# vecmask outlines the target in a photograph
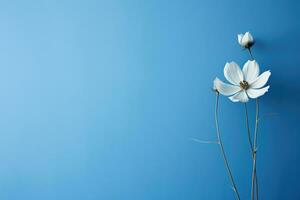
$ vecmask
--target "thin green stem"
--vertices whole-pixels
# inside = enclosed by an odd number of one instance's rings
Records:
[[[248,51],[250,55],[252,61],[253,60],[254,60],[252,53],[251,48],[247,48]]]
[[[253,154],[253,146],[251,136],[249,122],[248,111],[247,107],[247,103],[243,104],[245,105],[245,109],[246,123],[247,130],[248,140],[251,150],[251,154]]]
[[[251,194],[253,199],[254,197],[254,191],[256,191],[256,200],[260,199],[259,198],[259,194],[258,196],[259,191],[258,180],[256,169],[256,146],[252,145],[250,134],[248,119],[248,113],[246,109],[247,125],[248,135],[248,139],[251,146],[252,154],[253,164],[255,164],[254,174],[253,172],[252,177],[253,175],[255,180],[255,185],[253,185],[253,177],[252,178],[252,185],[251,189],[252,191]],[[248,51],[250,55],[251,60],[254,60],[253,54],[252,53],[251,48],[247,48]],[[257,116],[255,117],[258,117],[258,101],[257,99],[256,108]],[[256,120],[255,131],[255,135],[257,131],[258,121],[258,120]],[[256,142],[256,135],[255,137],[255,144]],[[250,141],[249,139],[250,137]]]
[[[220,93],[216,92],[216,96],[215,113],[215,122],[217,135],[220,148],[221,152],[226,168],[227,171],[233,188],[236,195],[236,199],[239,200],[240,200],[240,198],[237,187],[234,180],[227,158],[227,156],[226,156],[223,144],[221,137],[221,134],[219,128],[218,117],[219,99],[219,94]]]
[[[254,200],[254,191],[255,177],[257,176],[256,167],[257,148],[257,136],[258,130],[259,114],[259,101],[260,100],[256,99],[256,114],[255,127],[254,138],[253,149],[254,147],[253,156],[253,161],[252,178],[252,192],[251,196],[252,198],[250,199]],[[258,193],[257,191],[257,197],[256,197],[258,200]],[[258,186],[257,189],[258,191]]]
[[[255,168],[255,184],[256,188],[255,186],[256,194],[256,200],[259,200],[259,195],[258,197],[259,191],[258,187],[259,189],[258,184],[257,172]]]
[[[246,123],[247,130],[248,140],[250,146],[252,159],[254,158],[254,150],[252,142],[250,128],[249,123],[248,110],[246,102],[244,105],[245,105],[245,109]],[[255,185],[256,195],[256,199],[258,200],[258,179],[256,174],[256,170],[255,172]]]

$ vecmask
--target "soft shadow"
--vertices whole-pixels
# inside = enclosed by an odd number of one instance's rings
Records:
[[[278,120],[270,120],[265,131],[268,135],[267,141],[263,141],[269,144],[269,152],[276,152],[276,154],[272,155],[271,162],[277,164],[271,168],[276,172],[274,175],[274,179],[279,181],[279,183],[272,183],[271,190],[276,191],[278,187],[282,190],[272,199],[288,199],[288,197],[300,197],[300,193],[294,185],[292,188],[290,186],[296,183],[300,178],[300,173],[298,169],[300,168],[300,150],[298,142],[300,139],[299,127],[300,111],[299,101],[300,103],[300,55],[299,49],[300,45],[300,40],[294,40],[299,36],[300,32],[299,30],[292,30],[279,33],[270,39],[263,40],[257,39],[255,49],[257,54],[262,61],[270,67],[272,74],[269,84],[271,85],[269,92],[264,98],[263,103],[265,107],[274,112],[278,113]]]

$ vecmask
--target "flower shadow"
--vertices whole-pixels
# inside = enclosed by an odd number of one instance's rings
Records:
[[[267,135],[262,137],[264,145],[266,144],[264,156],[270,156],[263,162],[272,163],[272,168],[271,172],[267,172],[268,175],[273,177],[274,180],[267,183],[271,186],[267,190],[276,191],[282,191],[276,194],[273,193],[272,199],[284,199],[287,197],[300,197],[300,194],[297,190],[289,188],[290,184],[297,183],[300,177],[300,150],[298,142],[300,138],[299,130],[300,126],[298,122],[300,118],[300,87],[298,74],[300,73],[300,60],[299,51],[300,41],[295,42],[294,38],[298,36],[300,31],[290,31],[280,33],[272,38],[264,41],[257,39],[256,42],[255,51],[262,61],[263,66],[271,66],[271,70],[272,74],[269,83],[271,87],[268,94],[263,97],[262,106],[269,112],[278,113],[276,119],[269,119],[261,130]],[[288,176],[288,174],[293,174],[293,176]]]

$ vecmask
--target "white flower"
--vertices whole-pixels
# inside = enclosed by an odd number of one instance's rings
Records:
[[[249,32],[244,33],[246,34],[238,34],[238,41],[240,45],[244,48],[249,48],[254,44],[254,40],[252,36]]]
[[[259,67],[258,63],[254,60],[252,61],[248,60],[244,65],[242,71],[240,68],[235,62],[226,63],[224,70],[224,77],[232,84],[228,84],[223,82],[217,78],[214,81],[214,88],[216,88],[218,92],[226,96],[230,96],[229,99],[234,102],[248,102],[249,98],[248,97],[255,99],[265,94],[268,90],[270,86],[264,87],[268,80],[272,72],[267,71],[259,75]]]

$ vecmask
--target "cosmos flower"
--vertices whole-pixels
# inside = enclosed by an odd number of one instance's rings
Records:
[[[254,42],[254,40],[252,36],[249,32],[244,33],[246,34],[238,34],[238,41],[240,45],[244,48],[251,48],[253,46]]]
[[[231,84],[224,83],[220,79],[216,78],[214,81],[214,88],[221,94],[226,96],[230,96],[229,99],[234,102],[242,102],[244,103],[249,101],[249,98],[255,99],[265,94],[268,90],[270,86],[264,87],[268,80],[272,72],[267,71],[259,75],[260,71],[258,63],[254,60],[252,61],[248,60],[244,65],[242,71],[240,68],[235,62],[226,63],[224,70],[224,76]]]

